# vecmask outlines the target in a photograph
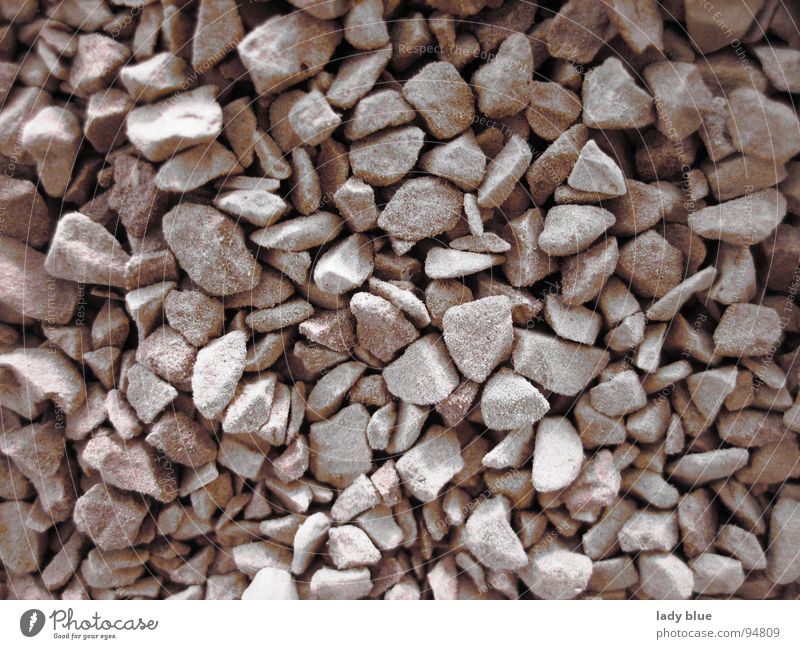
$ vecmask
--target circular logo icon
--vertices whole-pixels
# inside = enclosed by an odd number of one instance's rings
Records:
[[[20,629],[23,635],[27,637],[32,637],[37,635],[42,629],[45,623],[45,616],[43,612],[37,609],[31,609],[24,612],[20,619]]]

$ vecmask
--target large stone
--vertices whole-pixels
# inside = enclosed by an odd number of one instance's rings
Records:
[[[571,552],[558,546],[552,547],[544,543],[544,549],[532,552],[527,567],[521,572],[520,576],[523,581],[530,589],[533,594],[542,599],[570,600],[578,596],[587,588],[592,572],[592,561],[585,555],[575,552]]]
[[[694,577],[690,568],[676,555],[656,553],[658,554],[643,554],[638,561],[638,565],[642,592],[650,598],[660,600],[676,600],[689,599],[692,594],[694,583]]]
[[[64,353],[58,350],[41,347],[37,348],[21,348],[0,353],[0,368],[6,367],[12,370],[18,381],[25,391],[25,400],[37,402],[49,399],[68,414],[75,413],[85,400],[86,390],[83,377]]]
[[[263,94],[274,94],[317,74],[329,60],[342,37],[342,32],[334,22],[317,19],[305,12],[297,11],[289,14],[274,16],[250,32],[237,46],[239,57],[248,71],[258,93]]]
[[[395,305],[383,298],[366,292],[360,292],[353,295],[350,304],[350,308],[357,322],[357,335],[359,344],[385,363],[391,361],[398,350],[402,349],[411,343],[419,337],[419,332]]]
[[[155,185],[160,191],[184,194],[200,188],[214,179],[238,174],[243,171],[236,157],[231,151],[215,140],[207,144],[202,144],[177,154],[162,164],[154,180]]]
[[[29,528],[25,523],[34,506],[26,502],[12,500],[0,503],[0,559],[5,569],[11,572],[20,574],[37,572],[43,567],[41,563],[46,549],[47,541],[47,534]]]
[[[146,498],[124,492],[112,486],[97,483],[78,499],[75,506],[74,519],[77,529],[91,538],[98,547],[107,551],[128,548],[134,544],[147,511]]]
[[[105,483],[122,489],[148,495],[162,502],[168,502],[177,497],[176,473],[159,458],[155,449],[140,438],[126,441],[115,435],[98,435],[89,440],[82,452],[82,457],[88,466],[100,472]]]
[[[434,500],[442,489],[464,466],[460,445],[454,431],[435,426],[430,428],[420,441],[397,461],[396,468],[405,490],[410,494],[425,503]]]
[[[602,349],[569,342],[541,332],[517,329],[515,333],[515,342],[513,352],[513,363],[516,371],[548,390],[569,396],[575,396],[589,384],[609,362],[609,353]]]
[[[534,450],[532,472],[533,486],[537,491],[550,492],[566,488],[579,476],[583,460],[583,447],[578,433],[567,419],[560,417],[547,417],[540,421],[537,427]]]
[[[340,295],[359,287],[371,275],[374,266],[372,242],[363,234],[354,234],[349,237],[338,242],[321,255],[315,266],[313,274],[314,280],[322,291],[335,295]]]
[[[780,192],[772,187],[761,191],[712,206],[705,207],[689,215],[688,224],[694,233],[704,238],[720,240],[734,245],[751,246],[767,238],[784,218],[787,210],[787,202]]]
[[[220,62],[223,57],[234,49],[244,36],[245,32],[239,13],[239,7],[235,0],[201,0],[197,13],[197,21],[192,42],[192,67],[201,73]]]
[[[170,52],[163,52],[134,65],[127,65],[121,69],[119,77],[122,84],[135,101],[145,103],[153,102],[168,94],[178,92],[184,85],[187,79],[191,74],[191,70],[184,60]]]
[[[82,134],[78,118],[69,109],[50,106],[40,111],[26,123],[22,130],[21,144],[36,161],[40,181],[48,195],[59,198],[63,197],[67,189],[82,142]]]
[[[136,108],[129,113],[127,120],[127,133],[129,141],[151,161],[163,161],[178,152],[196,145],[210,143],[221,133],[223,124],[222,110],[216,99],[215,86],[204,86],[153,104]]]
[[[425,177],[406,180],[395,193],[380,215],[378,225],[391,235],[401,239],[413,241],[436,236],[453,228],[460,218],[463,201],[461,192],[448,182],[436,178]]]
[[[462,375],[478,383],[483,383],[495,368],[510,356],[513,342],[512,303],[506,296],[494,296],[452,307],[445,312],[442,323],[445,343],[450,354]]]
[[[165,239],[182,267],[196,283],[211,295],[228,295],[251,289],[258,285],[261,275],[261,267],[245,245],[244,235],[240,226],[212,207],[187,202],[179,204],[164,216],[162,226]],[[196,253],[202,249],[202,256]]]
[[[350,148],[349,159],[353,174],[374,186],[387,186],[399,181],[414,168],[425,140],[425,133],[419,128],[412,125],[381,131],[357,141]]]
[[[23,242],[7,237],[0,237],[0,303],[27,317],[31,317],[41,321],[46,325],[58,325],[68,323],[75,311],[79,298],[77,286],[71,282],[52,277],[45,269],[45,255],[29,247]]]
[[[244,370],[247,347],[247,337],[242,331],[233,331],[219,338],[214,340],[198,352],[192,379],[192,388],[195,405],[204,416],[211,418],[218,416],[233,397],[239,380]]]
[[[597,129],[621,129],[625,128],[642,129],[654,123],[655,117],[652,97],[644,89],[640,88],[619,59],[611,56],[600,65],[587,72],[582,86],[583,108],[583,121],[587,126]]]
[[[419,405],[428,405],[437,403],[447,397],[459,385],[459,377],[445,346],[436,334],[429,334],[410,345],[402,356],[385,368],[384,379],[391,393],[406,402]]]
[[[526,565],[528,560],[522,544],[510,524],[510,504],[504,495],[490,499],[482,500],[468,518],[465,526],[467,549],[489,570],[516,570]]]
[[[3,236],[15,238],[34,248],[40,248],[48,241],[51,228],[50,216],[45,202],[34,184],[27,180],[4,176],[0,180],[0,214],[3,218]],[[13,214],[13,219],[8,217]]]
[[[599,236],[615,223],[615,216],[606,209],[590,205],[557,205],[550,208],[544,222],[544,228],[538,239],[539,248],[546,254],[556,256],[564,256],[576,254],[589,248]]]
[[[447,62],[434,62],[427,65],[403,86],[403,95],[419,112],[429,131],[435,138],[442,140],[452,139],[472,125],[474,114],[473,96],[470,88],[453,65]]]
[[[475,72],[471,82],[478,96],[478,106],[481,113],[491,118],[500,118],[513,116],[525,109],[529,102],[534,64],[529,37],[522,33],[511,33],[503,42],[493,58]]]
[[[481,414],[487,427],[498,430],[513,430],[534,423],[543,417],[549,409],[549,403],[534,386],[524,378],[508,368],[502,368],[485,383],[481,399]]]
[[[103,286],[126,287],[125,268],[130,258],[117,239],[101,225],[79,212],[65,214],[59,221],[45,263],[45,268],[52,276],[80,283],[91,283]]]
[[[340,411],[328,420],[312,424],[310,435],[311,457],[310,467],[313,474],[317,479],[340,488],[346,487],[361,474],[370,472],[372,465],[372,452],[367,441],[366,430],[371,416],[362,404],[353,404]]]
[[[774,506],[770,520],[770,534],[767,559],[767,576],[774,582],[778,584],[789,584],[800,577],[800,555],[797,550],[800,545],[800,502],[787,498],[781,498]]]

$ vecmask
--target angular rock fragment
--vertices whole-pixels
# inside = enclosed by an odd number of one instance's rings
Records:
[[[198,352],[192,377],[193,398],[198,409],[204,416],[211,418],[219,415],[232,398],[244,368],[246,353],[246,335],[238,331],[233,331],[211,342]]]
[[[691,560],[689,564],[694,576],[693,590],[698,593],[708,595],[729,595],[735,593],[745,581],[745,574],[741,564],[738,560],[709,552],[706,552]]]
[[[380,297],[367,293],[361,292],[354,295],[350,303],[350,308],[357,321],[357,336],[359,344],[382,361],[387,362],[393,359],[397,351],[406,347],[419,337],[419,332],[405,317],[399,309],[388,301]]]
[[[532,130],[541,138],[548,141],[554,141],[573,124],[581,113],[581,106],[579,98],[570,90],[554,82],[545,82],[535,81],[531,84],[530,103],[526,111],[526,118]]]
[[[416,126],[406,126],[397,128],[384,130],[359,140],[351,145],[349,159],[353,174],[374,186],[387,186],[399,181],[414,168],[420,151],[424,143],[424,132]]]
[[[179,91],[190,73],[189,65],[181,58],[169,52],[164,52],[135,65],[127,65],[120,70],[119,77],[121,82],[132,98],[138,102],[152,102],[166,95]]]
[[[178,152],[196,145],[210,143],[218,136],[222,129],[222,110],[215,98],[215,88],[211,86],[203,86],[195,90],[183,93],[162,102],[133,109],[127,117],[127,136],[131,143],[151,161],[163,161]]]
[[[514,134],[495,158],[490,162],[482,183],[478,190],[478,206],[483,207],[500,207],[512,191],[529,166],[532,158],[532,153],[530,147],[526,141]]]
[[[192,42],[192,65],[195,70],[204,70],[216,64],[222,56],[236,46],[244,36],[244,32],[237,5],[233,0],[203,0],[200,4],[197,14],[197,21]]]
[[[423,502],[433,501],[442,489],[464,466],[460,445],[453,431],[434,426],[430,428],[420,441],[397,461],[396,468],[406,491]]]
[[[680,558],[671,554],[655,553],[653,554],[642,554],[638,561],[638,567],[642,593],[654,599],[689,599],[692,595],[694,584],[694,579],[692,571]]]
[[[313,555],[323,543],[331,526],[331,518],[322,512],[318,512],[306,518],[298,528],[293,540],[294,553],[291,566],[291,572],[296,575],[303,574],[313,559]]]
[[[241,600],[295,600],[299,599],[296,586],[290,573],[279,568],[273,567],[264,567],[258,571],[250,584],[241,595]]]
[[[360,286],[372,272],[374,266],[372,246],[369,241],[364,235],[354,234],[346,239],[340,241],[322,255],[317,262],[313,274],[314,280],[321,290],[338,296]]]
[[[575,164],[567,180],[570,187],[579,191],[610,197],[623,196],[627,191],[624,175],[613,159],[601,150],[594,140],[589,140],[583,147]]]
[[[798,501],[787,498],[782,498],[775,504],[770,519],[770,526],[769,549],[767,555],[767,574],[772,581],[780,584],[791,583],[800,573],[800,561],[797,554],[797,543],[800,536],[800,505]]]
[[[161,416],[157,422],[153,425],[145,441],[162,452],[173,461],[195,468],[201,467],[214,460],[217,454],[217,448],[209,434],[197,422],[180,412],[167,413]]]
[[[167,326],[162,326],[157,329],[140,343],[137,353],[137,361],[168,382],[180,388],[186,388],[189,384],[196,355],[196,349],[188,343],[179,332]]]
[[[239,217],[259,227],[266,227],[271,225],[283,215],[287,207],[286,203],[278,196],[269,192],[257,190],[235,190],[223,194],[217,197],[214,202],[215,207],[233,216]]]
[[[544,223],[544,229],[539,236],[538,245],[546,254],[556,256],[563,256],[580,253],[590,247],[595,240],[614,224],[615,218],[613,214],[602,208],[586,205],[561,205],[552,207],[547,213]]]
[[[125,490],[146,494],[162,502],[167,502],[178,496],[174,473],[169,473],[164,463],[160,462],[154,448],[139,439],[127,441],[122,440],[110,435],[99,435],[89,440],[82,453],[82,458],[90,467],[99,471],[105,483]]]
[[[716,353],[725,356],[741,357],[746,356],[759,356],[774,353],[774,349],[779,343],[782,336],[782,330],[777,312],[773,308],[750,304],[733,304],[726,309],[714,333],[714,344]]]
[[[243,171],[234,154],[215,140],[208,144],[195,146],[174,156],[163,164],[156,175],[154,182],[157,188],[165,192],[180,193],[190,192],[199,188],[214,179],[222,176],[226,177]]]
[[[315,90],[298,99],[293,105],[288,116],[289,123],[303,144],[314,146],[327,139],[334,132],[341,122],[341,118],[333,111],[321,92]]]
[[[495,367],[510,356],[513,340],[513,329],[511,315],[511,303],[505,296],[485,298],[464,304],[452,307],[445,312],[442,322],[445,343],[450,354],[461,373],[467,378],[480,383],[484,382]]]
[[[240,227],[221,213],[211,207],[185,202],[170,210],[163,218],[162,229],[166,240],[181,266],[197,284],[212,295],[228,295],[255,288],[260,279],[262,269],[245,246],[243,233]],[[198,246],[202,247],[204,254],[200,256],[195,255]]]
[[[583,113],[583,121],[588,127],[598,129],[618,129],[629,128],[642,129],[654,123],[655,117],[652,98],[648,92],[638,86],[633,78],[617,57],[609,57],[602,64],[591,69],[587,74],[582,85]],[[632,31],[638,32],[637,27],[632,27]]]
[[[761,570],[767,566],[767,560],[757,536],[753,533],[735,525],[727,524],[721,526],[714,542],[715,547],[739,560],[745,570]]]
[[[598,348],[580,345],[545,334],[529,330],[516,329],[513,353],[514,370],[547,389],[560,394],[575,396],[608,364],[608,353]]]
[[[420,167],[427,172],[450,181],[464,191],[476,190],[480,185],[486,169],[486,157],[478,145],[473,132],[469,130],[463,134],[447,143],[433,148],[420,159]]]
[[[366,366],[361,363],[353,361],[340,364],[325,374],[317,383],[307,398],[306,409],[307,418],[311,421],[319,421],[332,415],[340,406],[346,395],[366,371]]]
[[[140,496],[136,496],[105,484],[96,484],[76,500],[74,519],[77,529],[92,539],[99,548],[108,551],[129,548],[135,541],[147,511],[145,500]]]
[[[528,560],[521,542],[509,523],[510,513],[509,503],[504,496],[481,501],[466,521],[466,544],[471,553],[487,568],[494,570],[516,570],[526,565]]]
[[[505,258],[499,255],[478,253],[444,248],[432,248],[427,256],[425,263],[425,272],[427,276],[434,279],[455,278],[477,273],[503,263]]]
[[[403,96],[419,112],[429,131],[436,138],[442,140],[450,139],[460,134],[471,125],[474,115],[473,95],[469,87],[452,64],[445,62],[435,62],[427,65],[403,86]]]
[[[533,594],[543,599],[573,599],[581,594],[587,588],[592,572],[592,561],[584,555],[557,547],[546,548],[542,551],[532,553],[528,566],[521,572],[520,577],[531,590]]]
[[[534,63],[529,40],[523,33],[511,33],[501,44],[494,58],[476,71],[470,81],[478,96],[478,107],[481,113],[492,118],[508,117],[517,114],[527,106],[531,92],[532,76]]]
[[[323,567],[316,571],[312,576],[309,589],[310,594],[318,599],[327,600],[352,600],[366,597],[372,589],[373,585],[370,576],[369,568],[353,568],[341,571]]]
[[[381,213],[377,225],[397,238],[412,241],[435,236],[453,228],[461,217],[462,195],[457,189],[447,182],[434,178],[414,178],[404,182]]]
[[[274,307],[253,312],[245,318],[245,323],[255,331],[265,333],[284,329],[302,322],[314,314],[313,306],[301,298],[294,298]]]
[[[490,428],[498,430],[510,430],[534,423],[543,417],[549,409],[549,404],[537,389],[522,377],[507,368],[502,368],[485,383],[481,399],[481,413],[485,424]]]
[[[582,304],[594,298],[599,294],[606,282],[614,272],[618,265],[620,255],[616,238],[610,237],[597,243],[587,250],[564,261],[561,267],[561,276],[562,280],[561,293],[562,298],[568,304]]]
[[[364,531],[354,525],[346,525],[332,528],[329,533],[328,548],[333,563],[340,570],[368,565],[373,565],[380,561],[381,553],[374,545]]]
[[[746,449],[728,448],[697,453],[691,453],[683,456],[667,468],[672,477],[681,482],[693,485],[703,484],[730,476],[748,463],[749,455]]]
[[[551,57],[562,58],[580,64],[585,64],[591,62],[603,44],[603,38],[608,27],[608,16],[605,5],[599,5],[577,1],[569,1],[562,7],[554,19],[547,34],[547,48]]]
[[[361,232],[373,228],[377,223],[379,215],[375,200],[375,193],[371,186],[359,178],[351,177],[337,189],[334,195],[334,200],[337,208],[351,229],[356,232]]]
[[[618,417],[638,410],[646,405],[647,398],[637,374],[631,370],[626,370],[617,374],[609,380],[600,383],[589,391],[592,406],[600,412],[611,417]]]
[[[51,196],[59,198],[65,195],[81,145],[81,132],[79,120],[69,109],[48,106],[40,111],[23,126],[20,144],[36,162],[39,178],[45,191]]]
[[[53,278],[46,266],[46,257],[21,241],[8,237],[0,237],[0,303],[28,317],[36,318],[52,324],[66,324],[72,318],[79,300],[78,289],[72,282]]]
[[[42,348],[18,349],[0,352],[0,368],[6,368],[12,371],[19,384],[25,389],[25,402],[32,400],[36,402],[50,399],[67,414],[73,414],[84,403],[86,396],[86,388],[83,378],[67,357],[58,350]]]
[[[747,246],[756,244],[768,237],[786,215],[786,199],[776,189],[765,189],[758,192],[713,206],[705,207],[691,214],[688,219],[688,224],[692,231],[703,238],[715,239],[736,245]]]
[[[125,287],[125,266],[130,258],[117,240],[102,226],[79,212],[72,212],[62,217],[59,221],[45,263],[46,271],[55,277],[77,282],[92,283],[108,286]]]
[[[656,128],[671,141],[681,141],[700,127],[703,113],[711,102],[712,96],[697,68],[694,64],[681,62],[657,62],[644,69],[644,77],[653,95],[657,113]]]
[[[783,163],[797,154],[800,149],[800,125],[797,114],[789,106],[764,96],[752,88],[739,88],[729,96],[729,106],[728,131],[737,150],[745,154],[777,163]]]
[[[677,518],[674,512],[664,511],[641,510],[629,518],[619,533],[620,546],[624,552],[671,552],[678,543],[678,527]]]
[[[679,284],[682,278],[683,254],[652,229],[627,243],[620,251],[617,273],[621,278],[630,282],[635,292],[648,297],[662,297]]]
[[[388,63],[392,53],[392,46],[387,46],[368,52],[352,55],[343,61],[326,95],[328,102],[333,106],[344,109],[351,109],[358,102],[352,121],[361,120],[370,115],[369,100],[366,104],[358,101],[371,90]],[[399,100],[396,105],[399,113],[393,117],[386,115],[377,119],[386,126],[396,125],[413,119],[413,113],[395,90],[380,90],[374,96],[383,93],[395,93],[387,96]],[[345,132],[352,141],[369,133],[359,134],[360,127],[348,121]],[[411,112],[412,116],[405,118],[403,113]]]
[[[341,31],[330,21],[318,19],[304,12],[299,11],[286,15],[273,16],[248,34],[237,46],[239,56],[248,72],[259,94],[273,94],[317,74],[332,56],[334,50],[341,40]]]
[[[169,292],[164,301],[164,311],[170,326],[177,330],[190,343],[196,347],[203,347],[211,338],[219,335],[222,331],[224,312],[220,302],[197,291],[174,291]]]
[[[311,472],[319,480],[341,488],[346,487],[359,475],[371,471],[372,452],[367,442],[366,431],[369,420],[369,414],[362,404],[353,404],[343,409],[328,420],[312,424],[310,433],[311,457]]]
[[[108,87],[113,81],[121,67],[131,58],[131,51],[122,44],[102,34],[83,34],[78,38],[76,54],[70,69],[69,83],[74,93],[80,96],[87,96]]]
[[[566,488],[578,477],[583,460],[583,448],[577,432],[566,418],[546,417],[537,426],[533,462],[533,484],[535,489],[545,492],[555,491]]]
[[[386,367],[384,371],[384,378],[390,392],[404,401],[419,405],[429,405],[437,403],[447,397],[459,384],[458,374],[443,342],[433,334],[429,334],[408,346],[402,356]]]

